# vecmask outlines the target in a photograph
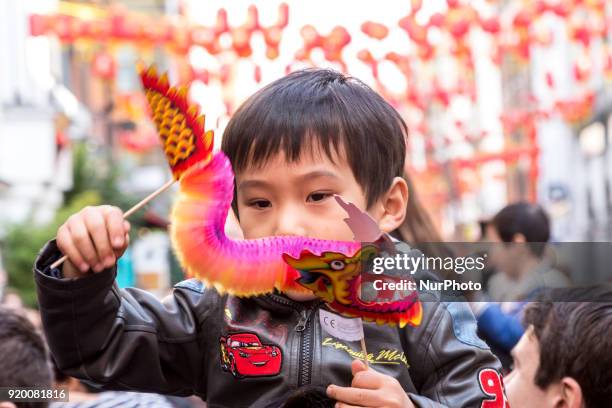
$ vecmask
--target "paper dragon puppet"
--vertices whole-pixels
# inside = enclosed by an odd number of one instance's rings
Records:
[[[147,70],[141,69],[140,76],[159,136],[174,177],[180,184],[178,196],[171,211],[170,236],[177,258],[188,276],[197,278],[221,291],[241,296],[248,296],[291,289],[304,291],[308,289],[324,299],[337,312],[353,317],[359,317],[382,324],[417,325],[421,322],[421,306],[415,294],[400,301],[380,303],[364,303],[359,298],[361,242],[323,240],[304,237],[288,236],[243,240],[232,240],[225,235],[224,226],[233,197],[233,172],[228,158],[221,152],[213,153],[213,131],[205,131],[205,121],[197,106],[188,103],[186,87],[171,87],[166,74],[159,77],[154,67]],[[364,227],[349,211],[349,217],[345,220],[354,232]],[[375,251],[374,245],[363,250]],[[345,202],[345,210],[353,205]]]

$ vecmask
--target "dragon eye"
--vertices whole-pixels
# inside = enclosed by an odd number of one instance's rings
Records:
[[[335,271],[344,269],[345,265],[345,264],[343,261],[339,260],[335,260],[331,262],[330,261],[330,265],[331,269],[335,270],[337,270]]]

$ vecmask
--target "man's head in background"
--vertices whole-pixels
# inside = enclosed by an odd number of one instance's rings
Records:
[[[612,398],[612,289],[608,287],[585,289],[558,289],[548,292],[536,302],[529,305],[525,312],[524,323],[528,329],[512,352],[514,363],[514,369],[505,379],[507,393],[511,407],[524,407],[585,408],[608,407]]]
[[[507,206],[500,210],[487,225],[486,235],[491,241],[505,244],[495,248],[491,262],[498,268],[510,276],[515,278],[519,275],[523,265],[527,263],[537,264],[544,255],[546,244],[550,238],[550,223],[548,215],[539,205],[525,202],[519,202]]]
[[[15,311],[0,306],[0,387],[32,387],[36,386],[50,388],[53,384],[53,376],[45,343],[42,337],[27,318]],[[22,403],[0,402],[0,408],[23,408],[46,407],[45,403]]]

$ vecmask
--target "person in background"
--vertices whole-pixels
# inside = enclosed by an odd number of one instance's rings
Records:
[[[545,254],[550,236],[550,224],[548,216],[539,205],[523,202],[519,202],[505,207],[496,214],[487,226],[487,236],[493,243],[490,253],[489,262],[498,271],[490,278],[488,286],[488,297],[478,299],[481,301],[470,303],[477,318],[479,333],[490,345],[505,367],[508,367],[510,360],[510,351],[517,343],[525,331],[521,323],[521,314],[527,302],[544,288],[568,286],[570,280],[563,274],[552,267]]]
[[[0,387],[41,387],[50,388],[53,384],[53,374],[49,360],[48,351],[43,338],[26,316],[15,310],[0,306]],[[18,402],[0,401],[0,408],[46,408],[49,404],[42,402]]]
[[[495,215],[488,227],[487,236],[495,243],[501,243],[501,245],[495,245],[490,262],[500,271],[491,278],[489,285],[489,295],[493,301],[508,302],[520,301],[531,298],[534,292],[543,287],[564,287],[570,283],[568,278],[561,272],[554,268],[546,255],[547,243],[550,238],[550,223],[549,218],[545,211],[538,205],[525,202],[519,202],[505,207]]]
[[[69,402],[54,402],[50,404],[49,408],[101,408],[111,407],[134,408],[171,408],[176,407],[163,396],[156,394],[116,391],[107,391],[103,392],[73,377],[68,376],[58,369],[56,364],[52,362],[54,371],[55,383],[56,387],[64,387],[68,390],[69,396]],[[181,405],[181,407],[189,407],[189,405]]]
[[[612,320],[612,286],[608,285],[596,288],[558,289],[542,293],[526,308],[523,320],[527,330],[512,352],[514,363],[514,370],[504,378],[509,404],[514,407],[567,408],[598,408],[609,407],[612,400]]]

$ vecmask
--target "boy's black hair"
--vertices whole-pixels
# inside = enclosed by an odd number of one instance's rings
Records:
[[[0,387],[41,387],[50,388],[53,384],[53,374],[48,357],[47,350],[44,340],[27,318],[5,307],[0,307]],[[43,402],[19,402],[15,405],[20,408],[41,408],[49,405]]]
[[[539,343],[540,359],[534,380],[536,385],[543,389],[567,376],[578,382],[587,408],[609,406],[612,396],[612,338],[610,332],[612,325],[612,286],[608,284],[597,287],[551,289],[540,293],[535,302],[530,303],[524,313],[523,323],[527,326],[533,326],[535,335]]]
[[[541,257],[546,249],[545,243],[550,239],[550,223],[549,218],[545,211],[538,205],[525,202],[518,202],[505,207],[497,213],[491,222],[503,242],[512,242],[515,234],[522,234],[525,238],[527,245],[533,254],[537,257]]]
[[[332,160],[334,153],[345,153],[356,180],[364,190],[368,208],[391,186],[393,178],[403,174],[406,149],[407,126],[397,111],[371,88],[359,80],[330,69],[307,69],[294,72],[269,84],[251,96],[240,106],[227,125],[222,140],[222,151],[229,157],[236,175],[249,166],[258,167],[277,153],[284,152],[289,162],[297,161],[305,148],[311,152],[318,147]]]

